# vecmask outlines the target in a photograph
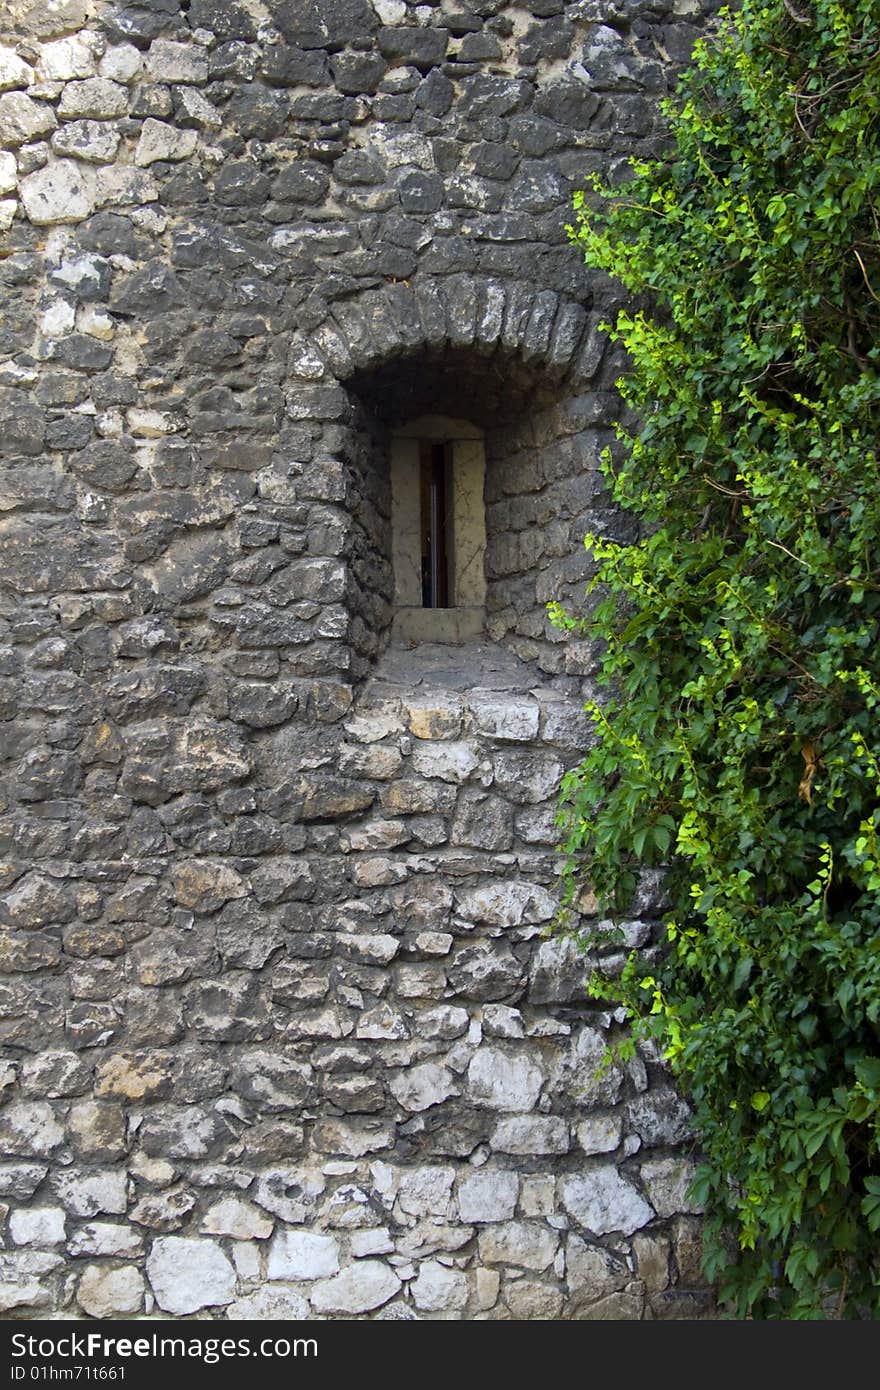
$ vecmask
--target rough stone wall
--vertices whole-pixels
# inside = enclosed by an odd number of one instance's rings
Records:
[[[545,601],[581,597],[584,531],[612,524],[595,466],[613,420],[615,363],[596,327],[612,300],[565,239],[571,193],[589,172],[659,148],[658,108],[714,0],[485,0],[413,5],[400,0],[139,0],[10,0],[0,36],[0,285],[0,466],[2,779],[0,783],[1,1309],[6,1316],[645,1318],[711,1314],[698,1270],[699,1216],[687,1205],[688,1115],[651,1055],[603,1072],[598,1062],[621,1023],[584,995],[585,959],[545,930],[556,908],[555,794],[589,737],[581,711],[592,655],[547,628]],[[401,649],[391,644],[388,429],[427,412],[468,418],[486,431],[487,630],[481,642]],[[658,902],[649,882],[623,945],[647,940]]]

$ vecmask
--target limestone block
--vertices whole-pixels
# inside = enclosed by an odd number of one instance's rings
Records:
[[[101,77],[118,83],[127,84],[139,73],[142,63],[141,54],[134,45],[127,43],[109,45],[99,62],[98,73]]]
[[[23,144],[35,141],[48,134],[58,125],[53,108],[47,103],[35,100],[22,92],[10,91],[0,96],[0,144],[8,149],[16,148]]]
[[[34,79],[34,69],[11,48],[4,46],[0,46],[0,92],[26,87],[30,86]]]
[[[590,962],[576,941],[566,936],[542,941],[533,955],[530,968],[529,1000],[537,1004],[583,1001],[587,998],[586,983],[590,968]]]
[[[0,154],[0,195],[12,192],[16,189],[18,180],[17,163],[14,154],[3,150]]]
[[[467,781],[479,767],[481,758],[479,746],[469,741],[441,741],[436,743],[420,743],[415,746],[412,756],[412,765],[415,772],[427,778],[438,778],[446,782],[459,783]]]
[[[196,1199],[193,1193],[185,1188],[179,1186],[159,1193],[146,1193],[132,1208],[129,1214],[130,1220],[149,1229],[165,1233],[179,1230],[195,1206]]]
[[[691,1110],[684,1100],[668,1086],[655,1087],[632,1100],[626,1106],[626,1121],[628,1128],[636,1132],[645,1145],[678,1145],[691,1137]]]
[[[574,1233],[568,1236],[566,1244],[566,1279],[570,1293],[589,1300],[596,1300],[610,1293],[622,1290],[631,1279],[631,1273],[625,1261],[619,1256],[599,1246],[590,1244]]]
[[[52,148],[57,155],[69,157],[93,164],[111,164],[115,157],[121,140],[121,133],[107,122],[92,120],[78,120],[67,123],[53,133],[51,141]]]
[[[44,1247],[61,1243],[65,1240],[65,1213],[61,1207],[33,1207],[14,1210],[10,1217],[10,1233],[14,1244]]]
[[[537,804],[545,801],[556,794],[564,771],[563,764],[551,755],[527,749],[501,747],[494,753],[495,783],[497,789],[526,804]]]
[[[249,1192],[250,1198],[261,1207],[286,1222],[297,1224],[309,1220],[316,1207],[317,1199],[326,1188],[326,1180],[318,1170],[293,1166],[269,1167],[258,1174],[256,1184]]]
[[[539,885],[516,880],[505,882],[496,882],[477,889],[467,890],[459,894],[458,907],[460,915],[470,921],[487,923],[493,926],[507,927],[520,925],[524,923],[542,923],[551,919],[557,910],[558,902],[554,895]]]
[[[24,1060],[21,1071],[21,1085],[23,1093],[50,1099],[78,1094],[87,1089],[89,1084],[89,1069],[83,1058],[75,1052],[56,1050],[47,1050]]]
[[[516,1173],[489,1167],[468,1172],[458,1181],[458,1205],[460,1215],[463,1221],[478,1223],[509,1221],[515,1213],[519,1190],[519,1180]]]
[[[453,739],[457,737],[461,729],[463,714],[463,701],[454,695],[438,694],[432,697],[409,697],[404,700],[404,706],[410,731],[415,737],[424,740]]]
[[[619,1099],[623,1083],[623,1076],[619,1064],[609,1062],[607,1038],[598,1029],[583,1027],[573,1038],[566,1058],[558,1078],[568,1096],[577,1104],[586,1108],[613,1105]]]
[[[611,1152],[618,1147],[622,1139],[622,1119],[615,1115],[591,1115],[579,1123],[576,1130],[578,1143],[585,1154],[593,1154]]]
[[[55,1177],[53,1183],[56,1194],[68,1212],[77,1217],[92,1217],[101,1213],[113,1215],[125,1213],[127,1206],[127,1186],[125,1170],[84,1170],[69,1168],[59,1172]]]
[[[268,1320],[291,1321],[296,1322],[310,1318],[311,1312],[308,1302],[297,1289],[276,1284],[271,1286],[264,1285],[255,1292],[233,1302],[226,1308],[226,1317],[231,1320],[258,1321]]]
[[[312,1280],[325,1278],[336,1274],[340,1268],[339,1248],[336,1238],[331,1235],[308,1231],[301,1231],[286,1229],[277,1232],[271,1243],[266,1276],[271,1280]]]
[[[88,118],[97,120],[116,119],[128,113],[128,94],[125,87],[106,78],[91,77],[83,80],[70,82],[64,88],[58,108],[58,114],[64,119]]]
[[[19,1155],[26,1157],[48,1157],[64,1140],[64,1129],[57,1121],[53,1107],[48,1103],[39,1101],[29,1102],[10,1102],[0,1114],[0,1145],[6,1156]]]
[[[110,1268],[99,1265],[88,1265],[82,1275],[77,1290],[77,1301],[84,1312],[95,1318],[108,1318],[119,1315],[132,1315],[140,1312],[143,1306],[145,1283],[141,1273],[133,1266]]]
[[[173,1236],[160,1236],[154,1240],[147,1262],[147,1274],[158,1305],[163,1311],[177,1315],[187,1315],[205,1307],[224,1306],[233,1300],[236,1282],[235,1270],[217,1241]]]
[[[591,1169],[589,1173],[569,1175],[562,1182],[563,1203],[567,1212],[585,1230],[597,1236],[618,1231],[625,1235],[631,1235],[653,1219],[655,1212],[634,1186],[618,1173],[614,1166]]]
[[[68,1242],[67,1247],[68,1253],[74,1256],[104,1256],[120,1258],[136,1258],[142,1253],[144,1245],[144,1236],[129,1226],[111,1222],[93,1221],[80,1226]]]
[[[227,901],[247,896],[247,884],[233,868],[221,862],[191,859],[178,862],[172,870],[171,879],[176,902],[199,913],[210,913],[216,911]]]
[[[104,1101],[83,1100],[72,1105],[68,1115],[68,1127],[72,1145],[80,1157],[102,1162],[123,1158],[127,1150],[126,1135],[126,1117],[121,1105]]]
[[[545,1270],[552,1265],[559,1243],[558,1233],[540,1222],[512,1221],[505,1223],[485,1225],[481,1230],[478,1239],[481,1262],[488,1264],[507,1264],[529,1269],[537,1272]]]
[[[563,1300],[561,1291],[553,1283],[533,1281],[525,1279],[510,1284],[505,1291],[505,1301],[513,1317],[518,1320],[557,1320],[562,1312]]]
[[[411,1293],[417,1308],[430,1312],[460,1310],[466,1307],[469,1292],[467,1276],[462,1271],[448,1267],[435,1260],[426,1260],[420,1265],[418,1275],[411,1285]]]
[[[177,123],[181,126],[188,128],[218,130],[222,125],[222,117],[220,112],[197,88],[188,86],[174,86],[172,92]]]
[[[97,53],[97,36],[86,31],[80,34],[70,35],[42,45],[37,61],[36,74],[40,81],[66,81],[91,77],[96,73]]]
[[[310,1300],[317,1313],[355,1314],[364,1313],[380,1307],[394,1296],[401,1287],[401,1281],[391,1268],[383,1262],[372,1260],[363,1260],[329,1280],[317,1283],[311,1290]]]
[[[48,1169],[44,1165],[23,1163],[1,1163],[0,1168],[0,1195],[25,1200],[31,1197],[47,1174]]]
[[[530,1111],[537,1100],[545,1079],[543,1071],[536,1060],[524,1050],[517,1053],[484,1044],[475,1053],[467,1072],[469,1090],[475,1102],[502,1111]]]
[[[169,124],[150,117],[144,121],[134,157],[135,164],[141,167],[146,167],[158,161],[178,161],[187,159],[194,153],[198,140],[197,131],[189,129],[180,130]]]
[[[402,1170],[398,1192],[398,1201],[402,1211],[420,1218],[428,1216],[448,1217],[451,1212],[451,1198],[455,1172],[454,1168],[428,1166]]]
[[[477,729],[482,733],[496,739],[512,742],[532,742],[538,735],[540,707],[536,701],[519,698],[484,694],[474,691],[469,695],[469,704],[473,711]]]
[[[389,1084],[391,1092],[404,1109],[414,1112],[423,1111],[461,1093],[451,1072],[438,1063],[427,1062],[412,1067],[392,1077]]]
[[[90,215],[96,204],[93,187],[78,164],[68,159],[52,160],[44,167],[25,177],[20,183],[20,195],[25,213],[30,221],[36,225],[67,224],[82,221]]]
[[[688,1189],[694,1178],[693,1165],[685,1159],[667,1158],[641,1164],[641,1177],[646,1192],[660,1217],[667,1217],[679,1214],[700,1214],[703,1208],[688,1196]]]
[[[249,1202],[234,1196],[230,1196],[215,1203],[205,1212],[201,1228],[205,1233],[231,1237],[237,1240],[266,1239],[272,1232],[274,1223]]]
[[[187,83],[202,84],[208,80],[208,61],[204,50],[195,45],[155,38],[149,49],[146,59],[147,76],[153,81],[160,83]]]

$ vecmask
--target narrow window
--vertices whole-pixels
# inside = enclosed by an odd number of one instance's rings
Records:
[[[451,474],[448,464],[448,445],[420,441],[420,491],[422,606],[426,608],[445,608],[450,606],[449,557],[451,547],[449,543],[450,519],[449,497]]]
[[[392,554],[394,577],[394,629],[396,636],[412,641],[456,641],[482,633],[485,625],[485,565],[486,535],[484,493],[485,463],[482,431],[467,421],[439,416],[422,416],[394,430],[391,443]]]

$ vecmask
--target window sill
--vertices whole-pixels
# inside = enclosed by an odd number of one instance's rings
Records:
[[[480,636],[485,630],[485,607],[431,608],[402,606],[395,609],[393,620],[392,634],[394,639],[407,642],[435,642],[446,643],[457,642]]]

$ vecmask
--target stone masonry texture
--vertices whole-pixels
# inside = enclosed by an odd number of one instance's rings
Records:
[[[591,739],[585,713],[596,654],[549,626],[547,600],[581,605],[588,576],[584,532],[627,533],[604,493],[598,458],[613,438],[620,360],[598,328],[617,306],[615,287],[586,268],[566,232],[574,190],[663,149],[662,100],[718,6],[711,0],[374,0],[6,0],[0,35],[0,713],[0,1314],[9,1318],[693,1319],[715,1315],[699,1270],[700,1214],[686,1199],[693,1158],[688,1112],[653,1054],[602,1067],[623,1020],[589,997],[588,972],[652,938],[661,884],[645,879],[631,920],[590,960],[550,928],[559,907],[558,788]],[[389,442],[394,427],[427,413],[465,419],[485,432],[486,600],[485,632],[461,644],[394,641]],[[571,924],[596,915],[585,887]]]

